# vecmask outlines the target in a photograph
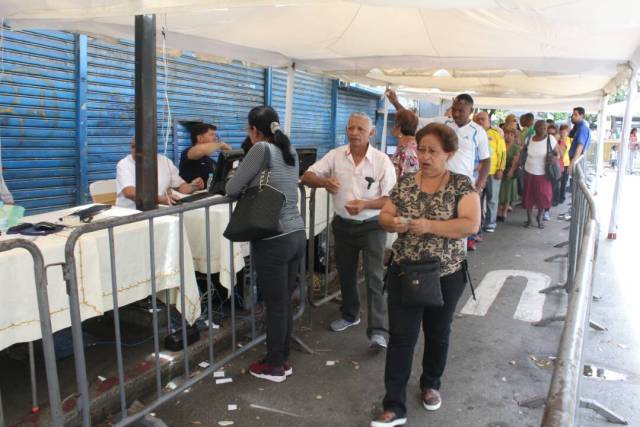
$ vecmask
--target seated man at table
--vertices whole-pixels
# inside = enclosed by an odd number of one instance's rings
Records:
[[[197,178],[201,178],[206,183],[209,175],[215,172],[216,163],[210,156],[220,150],[231,150],[230,146],[222,141],[217,141],[216,126],[204,123],[197,123],[190,129],[192,146],[184,150],[181,154],[179,169],[179,173],[182,178],[187,181],[191,181]]]
[[[196,178],[188,183],[180,177],[177,169],[170,159],[162,155],[158,154],[157,158],[158,172],[158,203],[168,205],[172,204],[177,199],[177,195],[172,193],[172,189],[184,194],[189,194],[193,192],[204,188],[204,181],[200,178]],[[131,139],[131,154],[127,156],[118,162],[116,177],[117,197],[116,206],[135,209],[136,185],[135,144],[135,138]]]

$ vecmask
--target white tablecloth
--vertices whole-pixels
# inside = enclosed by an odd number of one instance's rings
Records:
[[[0,350],[18,342],[32,341],[41,338],[32,260],[28,253],[21,249],[0,253]],[[195,279],[190,247],[186,238],[184,248],[185,258],[184,267],[186,311],[181,308],[179,294],[179,226],[177,217],[162,217],[154,221],[156,277],[157,290],[170,289],[171,302],[177,302],[178,309],[185,314],[187,321],[191,323],[200,315],[199,293]],[[113,308],[108,235],[104,230],[82,236],[76,246],[77,276],[82,319],[99,316]],[[117,227],[114,231],[118,293],[118,302],[120,306],[142,299],[151,294],[148,221]],[[63,280],[61,267],[57,266],[47,270],[49,301],[53,330],[58,331],[71,325],[65,284]],[[0,239],[26,238],[34,241],[43,254],[45,264],[64,262],[64,246],[72,229],[65,229],[49,236],[29,237],[17,235],[0,236]],[[26,218],[22,221],[33,223],[44,221],[54,221],[79,207]],[[114,208],[96,217],[94,221],[104,217],[129,215],[138,211],[120,208]],[[158,296],[165,296],[163,291]]]
[[[210,216],[210,236],[211,242],[210,269],[211,273],[220,273],[220,283],[229,290],[231,282],[230,267],[230,248],[229,241],[222,234],[229,220],[229,204],[213,205],[209,208]],[[196,271],[203,273],[207,272],[205,212],[203,208],[184,213],[184,222],[193,258],[193,264]],[[323,189],[317,189],[315,204],[316,208],[315,219],[315,235],[320,234],[327,227],[327,192]],[[233,251],[233,262],[236,273],[245,266],[244,257],[249,255],[249,243],[235,243]],[[309,224],[310,205],[309,201],[311,190],[307,188],[306,224]],[[329,208],[329,220],[333,214],[332,206]],[[309,229],[307,225],[307,238],[309,235]]]

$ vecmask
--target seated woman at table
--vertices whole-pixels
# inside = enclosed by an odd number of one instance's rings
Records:
[[[158,181],[158,197],[157,202],[160,204],[171,205],[177,199],[177,195],[173,194],[171,190],[175,190],[183,194],[189,194],[193,192],[204,188],[204,181],[199,177],[188,183],[181,178],[175,165],[165,156],[158,154],[157,159]],[[136,187],[135,141],[135,137],[131,139],[131,153],[117,163],[116,181],[117,197],[116,206],[135,209]]]
[[[248,132],[252,145],[233,177],[226,183],[226,194],[232,197],[238,196],[244,188],[257,185],[266,154],[270,156],[270,166],[271,176],[269,184],[285,194],[286,200],[280,214],[282,233],[274,237],[251,242],[254,263],[257,274],[258,285],[262,291],[266,308],[267,354],[265,358],[251,365],[249,371],[253,376],[276,382],[283,382],[293,371],[288,361],[290,338],[292,330],[293,312],[291,305],[291,296],[297,286],[306,243],[306,236],[303,220],[298,208],[298,181],[299,171],[297,154],[291,145],[289,139],[280,129],[278,113],[272,108],[267,106],[252,108],[248,116]]]
[[[7,187],[3,178],[1,165],[0,167],[0,201],[1,201],[5,204],[13,204],[14,200],[10,192]]]

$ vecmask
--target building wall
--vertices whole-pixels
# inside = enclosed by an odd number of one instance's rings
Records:
[[[24,205],[30,214],[74,206],[89,200],[88,186],[92,181],[115,178],[115,164],[129,153],[130,141],[135,132],[134,91],[134,44],[130,41],[109,41],[54,31],[6,31],[4,35],[4,73],[0,78],[0,149],[4,177],[18,204]],[[178,165],[179,153],[191,144],[185,123],[198,121],[216,124],[220,138],[238,147],[246,135],[247,111],[270,100],[284,122],[286,71],[245,66],[239,63],[221,64],[202,60],[195,54],[186,52],[181,55],[167,57],[167,95],[171,112],[170,120],[165,97],[165,72],[162,56],[158,54],[158,153],[164,153]],[[352,111],[364,111],[374,119],[377,99],[374,94],[339,89],[336,81],[296,70],[291,138],[295,146],[317,147],[319,156],[345,141],[344,130],[348,116]]]

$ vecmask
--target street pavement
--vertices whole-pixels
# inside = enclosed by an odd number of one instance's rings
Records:
[[[552,209],[552,217],[544,230],[523,228],[524,212],[519,208],[494,234],[484,234],[484,240],[469,257],[473,280],[482,302],[469,302],[468,307],[487,305],[486,314],[460,314],[471,296],[468,288],[461,299],[454,322],[448,364],[441,389],[443,404],[440,410],[428,414],[421,406],[418,382],[423,343],[421,338],[416,346],[412,376],[407,389],[408,426],[534,427],[540,425],[544,408],[525,408],[520,403],[547,393],[562,327],[561,321],[541,328],[524,319],[564,313],[567,299],[563,293],[552,293],[541,300],[537,292],[526,292],[527,277],[546,277],[550,284],[564,283],[567,268],[565,258],[545,263],[545,258],[567,251],[553,246],[568,239],[567,223],[556,216],[567,210],[567,205]],[[295,331],[316,353],[312,355],[294,350],[290,359],[295,373],[283,383],[277,384],[251,377],[247,372],[250,363],[260,358],[265,350],[263,346],[248,352],[225,367],[225,375],[234,381],[216,385],[214,378],[206,379],[157,411],[154,415],[170,426],[215,426],[219,425],[284,427],[297,426],[368,426],[371,418],[381,410],[385,353],[369,351],[366,337],[366,322],[340,333],[330,332],[328,325],[338,314],[339,304],[331,302],[319,308],[309,308]],[[637,252],[633,246],[640,236],[638,222],[640,203],[637,193],[640,177],[627,177],[623,222],[616,241],[606,241],[612,181],[612,174],[603,179],[598,199],[603,230],[595,278],[595,294],[602,298],[592,305],[591,318],[608,327],[607,332],[588,331],[583,362],[606,370],[599,373],[609,378],[583,378],[580,391],[584,397],[596,399],[627,419],[630,425],[640,426],[640,321]],[[579,426],[608,426],[602,417],[587,409],[579,409]],[[499,270],[520,270],[517,275],[501,280]],[[229,410],[229,405],[237,405],[237,410]]]

